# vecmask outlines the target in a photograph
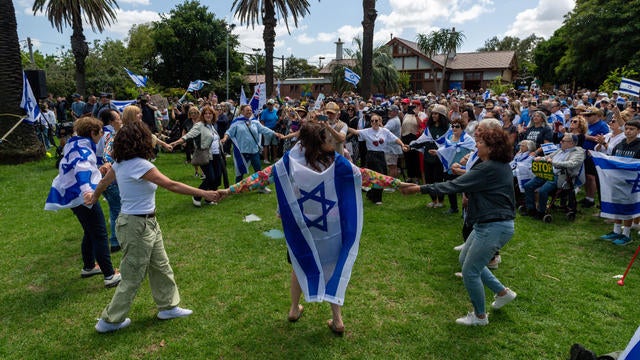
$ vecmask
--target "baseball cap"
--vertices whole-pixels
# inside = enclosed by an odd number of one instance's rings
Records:
[[[325,112],[332,113],[336,113],[340,111],[340,109],[338,105],[334,102],[330,102],[325,105]]]

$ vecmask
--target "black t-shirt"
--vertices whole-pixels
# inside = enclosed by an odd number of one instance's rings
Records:
[[[631,143],[627,143],[626,139],[615,146],[612,152],[612,155],[615,156],[629,158],[633,158],[640,159],[640,139],[634,139]]]
[[[529,140],[535,142],[537,148],[541,146],[541,144],[547,141],[551,142],[553,138],[553,132],[551,128],[547,126],[540,127],[532,127],[528,128],[524,135],[524,139]]]

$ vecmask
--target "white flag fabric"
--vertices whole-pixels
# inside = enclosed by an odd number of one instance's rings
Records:
[[[209,82],[202,80],[195,80],[191,82],[190,83],[187,90],[188,92],[197,91],[203,88],[204,84],[210,84]]]
[[[83,195],[84,192],[94,190],[102,177],[97,167],[96,148],[96,144],[89,138],[74,136],[68,140],[64,148],[64,156],[61,160],[59,167],[59,173],[53,180],[48,197],[45,204],[45,210],[57,210],[76,207],[84,204]]]
[[[343,305],[346,290],[357,255],[363,222],[362,198],[361,193],[362,178],[359,169],[342,156],[336,153],[334,163],[319,174],[305,166],[304,151],[299,142],[274,165],[273,179],[275,183],[279,209],[288,249],[293,267],[307,302],[327,301],[334,304]]]
[[[556,144],[550,143],[544,143],[540,146],[545,156],[550,154],[558,150],[558,146]]]
[[[146,76],[137,75],[132,72],[125,67],[124,69],[132,80],[136,85],[138,87],[145,87],[148,79],[148,77]]]
[[[242,105],[248,104],[247,98],[244,89],[243,85],[241,88],[241,92],[240,97],[239,104]]]
[[[438,145],[437,154],[443,164],[444,172],[450,170],[457,153],[461,152],[463,148],[474,152],[476,148],[476,143],[474,139],[463,131],[458,142],[453,142],[450,140],[453,132],[450,128],[445,135],[439,139],[441,142],[436,142]]]
[[[640,327],[638,327],[636,331],[625,349],[618,357],[619,360],[635,360],[640,359]]]
[[[350,69],[345,67],[345,81],[346,81],[354,85],[355,86],[357,85],[361,77]]]
[[[640,160],[631,158],[624,158],[613,156],[608,156],[602,153],[593,151],[589,151],[595,164],[601,184],[601,211],[600,216],[606,218],[626,220],[640,216]]]
[[[636,96],[636,97],[640,96],[640,81],[638,81],[622,77],[620,85],[619,88],[619,92],[627,94],[632,96]]]
[[[510,164],[513,171],[513,175],[517,178],[518,185],[521,192],[524,193],[524,186],[527,182],[535,177],[532,171],[532,162],[534,157],[530,155],[529,151],[524,151],[526,152],[516,154]]]
[[[33,93],[26,75],[23,71],[23,87],[22,98],[20,106],[23,109],[27,112],[27,117],[23,120],[29,123],[33,124],[40,118],[41,114],[38,104],[38,102]]]
[[[322,106],[325,96],[323,93],[320,93],[317,98],[314,104],[313,109],[314,110],[320,110]]]
[[[254,86],[254,93],[250,102],[251,107],[254,115],[261,111],[267,100],[266,97],[266,83],[262,83]]]

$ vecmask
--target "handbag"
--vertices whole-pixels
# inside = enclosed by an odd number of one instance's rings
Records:
[[[195,166],[203,166],[208,164],[210,159],[209,158],[209,150],[208,148],[202,149],[200,146],[200,136],[201,138],[200,134],[198,137],[194,139],[196,145],[196,149],[194,151],[193,156],[192,154],[191,164]]]

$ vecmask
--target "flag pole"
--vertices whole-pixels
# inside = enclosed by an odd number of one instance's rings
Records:
[[[6,139],[22,122],[26,117],[27,116],[23,116],[11,114],[0,114],[2,116],[9,116],[20,117],[19,121],[11,128],[5,134],[0,140],[0,144],[7,140]]]

